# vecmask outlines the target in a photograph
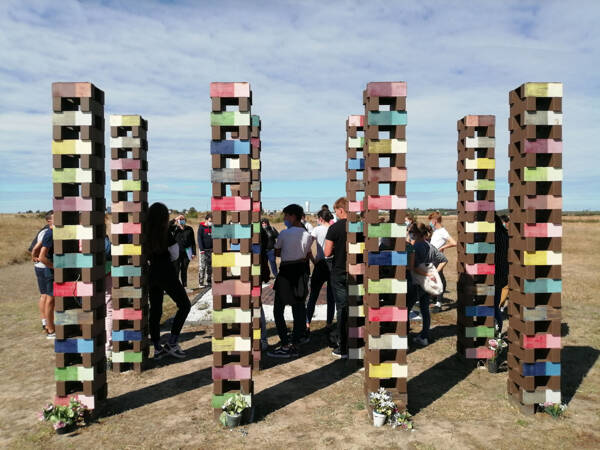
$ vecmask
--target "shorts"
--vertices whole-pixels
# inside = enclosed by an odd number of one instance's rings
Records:
[[[54,275],[52,269],[46,268],[41,268],[35,267],[35,272],[37,279],[40,294],[45,295],[53,296],[53,287]]]

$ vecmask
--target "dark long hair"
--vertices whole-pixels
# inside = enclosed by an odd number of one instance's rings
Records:
[[[150,255],[163,253],[168,249],[168,228],[169,212],[167,207],[163,203],[157,202],[152,204],[149,208],[146,216],[144,234],[145,251]]]

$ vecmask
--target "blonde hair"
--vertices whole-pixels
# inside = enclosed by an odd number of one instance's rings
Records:
[[[334,210],[337,209],[343,209],[346,213],[348,210],[348,201],[346,197],[341,197],[337,199],[334,204]]]

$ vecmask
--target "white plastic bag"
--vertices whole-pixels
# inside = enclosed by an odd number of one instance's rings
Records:
[[[426,276],[421,275],[415,271],[412,272],[412,276],[415,284],[417,284],[427,293],[431,295],[438,295],[442,294],[443,290],[443,285],[441,279],[437,270],[431,262],[427,264],[421,264],[417,267],[422,271],[426,271],[428,275]],[[431,279],[432,275],[435,279],[435,281]]]

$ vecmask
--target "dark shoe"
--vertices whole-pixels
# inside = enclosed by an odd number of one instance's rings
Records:
[[[346,359],[348,359],[348,353],[342,353],[340,348],[338,347],[332,351],[332,355],[337,358]]]
[[[158,350],[155,349],[154,352],[153,359],[158,361],[159,360],[168,355],[168,353],[165,348],[161,346],[162,347]]]
[[[440,313],[442,310],[440,306],[435,305],[431,310],[432,313]]]
[[[310,342],[310,331],[307,329],[305,333],[299,340],[297,343],[297,344],[301,345],[306,344]]]
[[[267,351],[267,355],[274,358],[278,358],[287,359],[299,356],[299,353],[293,345],[286,346],[288,347],[281,346],[271,351]]]
[[[187,356],[186,354],[180,347],[177,343],[172,345],[168,343],[163,347],[166,352],[170,355],[180,359],[184,358]]]

